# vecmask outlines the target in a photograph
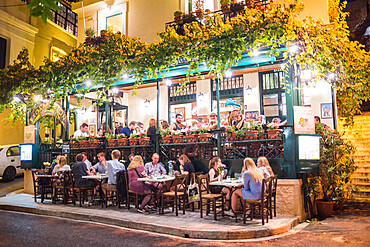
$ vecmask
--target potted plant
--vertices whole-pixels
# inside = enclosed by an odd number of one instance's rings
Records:
[[[249,127],[246,132],[246,139],[249,140],[256,140],[258,139],[258,135],[260,131],[259,131],[258,127],[260,127],[262,130],[263,132],[263,128],[260,124],[260,126],[257,126],[256,122],[252,120],[252,121],[249,122]]]
[[[204,0],[196,0],[195,3],[195,7],[196,11],[195,12],[198,19],[203,19],[204,15],[204,10],[203,12],[204,6]]]
[[[105,136],[107,140],[108,144],[109,147],[113,147],[116,146],[116,141],[115,136],[112,132],[112,134],[106,133]]]
[[[168,128],[164,129],[160,129],[160,133],[162,137],[162,143],[165,144],[170,144],[172,140],[172,137]]]
[[[139,145],[149,145],[150,143],[150,137],[146,136],[148,135],[144,133],[140,133],[138,141]]]
[[[180,131],[174,131],[172,134],[172,142],[175,143],[183,143],[184,141],[184,136],[182,132]]]
[[[128,144],[128,140],[126,135],[124,134],[120,134],[117,136],[117,140],[116,141],[118,146],[127,146]]]
[[[78,138],[76,138],[72,137],[70,140],[70,144],[71,148],[78,148],[79,146]]]
[[[266,125],[268,126],[267,133],[268,140],[269,139],[277,139],[279,138],[279,134],[283,132],[281,131],[283,130],[279,129],[279,125],[278,125],[274,123],[270,123]]]
[[[209,130],[205,128],[199,128],[198,130],[198,134],[199,142],[209,142],[211,137],[211,133],[209,133]]]
[[[198,142],[198,135],[196,130],[192,130],[188,129],[185,133],[185,138],[188,143]]]
[[[230,10],[236,14],[237,14],[241,13],[244,9],[244,4],[242,3],[237,3],[236,0],[232,0],[230,6]]]
[[[88,138],[89,146],[92,147],[98,147],[99,145],[99,140],[94,137],[95,136],[90,135]]]
[[[183,14],[184,14],[183,12],[178,10],[179,11],[175,11],[174,14],[174,19],[176,23],[176,24],[180,25],[183,24]]]
[[[231,0],[220,0],[221,8],[222,12],[225,14],[229,13],[230,11],[230,4]]]
[[[321,125],[316,125],[316,129],[317,133],[322,135],[320,146],[320,154],[319,173],[309,175],[307,184],[305,185],[306,195],[313,198],[316,203],[318,217],[321,219],[331,216],[334,203],[341,203],[351,196],[352,192],[356,191],[356,187],[350,184],[350,177],[357,168],[354,163],[355,147],[340,134],[339,133],[324,129]]]
[[[192,12],[188,14],[184,14],[182,20],[183,18],[183,22],[184,24],[194,22],[192,21],[196,21],[196,17],[192,14],[194,13]]]
[[[237,137],[235,133],[235,129],[230,126],[229,125],[226,129],[226,138],[228,142],[232,142],[237,140]]]
[[[237,138],[236,140],[239,141],[244,141],[246,137],[245,135],[245,131],[244,128],[242,128],[240,129],[235,131],[235,134]]]
[[[132,146],[138,145],[138,140],[139,140],[138,136],[132,133],[131,135],[130,133],[129,141],[129,145]]]

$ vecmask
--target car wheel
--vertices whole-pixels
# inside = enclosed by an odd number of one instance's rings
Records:
[[[11,167],[7,167],[4,172],[3,175],[3,180],[6,181],[10,181],[14,180],[14,179],[16,175],[16,169],[14,167],[10,166]]]

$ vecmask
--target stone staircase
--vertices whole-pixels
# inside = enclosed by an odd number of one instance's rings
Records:
[[[345,131],[345,137],[351,141],[356,148],[356,154],[355,163],[358,167],[354,174],[352,175],[351,179],[353,184],[357,184],[359,190],[354,196],[355,201],[370,202],[370,113],[366,113],[360,116],[355,116],[354,121],[354,125],[348,128],[344,128],[341,122],[339,122],[339,128],[340,132]]]

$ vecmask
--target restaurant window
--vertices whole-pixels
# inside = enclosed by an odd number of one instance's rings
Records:
[[[175,121],[175,116],[179,113],[183,115],[183,119],[190,123],[191,119],[197,119],[198,112],[197,111],[197,101],[196,103],[197,96],[196,94],[197,90],[197,86],[196,81],[191,81],[193,82],[188,83],[184,86],[180,84],[173,85],[167,89],[170,91],[168,92],[169,98],[169,122],[172,123]]]
[[[6,66],[6,58],[7,40],[5,39],[0,37],[0,69],[4,69]]]
[[[267,72],[263,72],[258,75],[260,75],[261,103],[261,114],[266,116],[267,121],[271,121],[274,117],[278,117],[282,120],[286,120],[286,100],[285,91],[283,88],[284,84],[284,80],[285,80],[283,71],[271,71]]]
[[[68,32],[76,36],[77,36],[77,31],[78,15],[71,10],[71,8],[66,5],[62,3],[58,3],[58,5],[60,9],[59,11],[52,11],[53,17],[53,22],[55,23],[64,29]]]

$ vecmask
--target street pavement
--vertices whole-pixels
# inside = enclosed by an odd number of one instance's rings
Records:
[[[231,240],[227,241],[217,240],[207,240],[191,239],[137,230],[128,229],[123,227],[112,226],[91,222],[36,215],[16,212],[0,211],[0,218],[2,223],[0,225],[0,246],[71,246],[133,246],[137,247],[146,246],[264,246],[298,246],[333,247],[348,246],[370,246],[370,213],[369,209],[355,209],[351,208],[346,210],[342,215],[337,216],[318,222],[305,223],[303,229],[299,230],[294,229],[291,231],[280,236],[276,236],[249,240]],[[302,224],[297,228],[302,228]]]
[[[14,180],[9,182],[5,182],[2,180],[0,180],[0,197],[2,197],[9,193],[13,192],[14,191],[19,190],[24,188],[24,179],[23,175],[21,176],[17,176]]]

